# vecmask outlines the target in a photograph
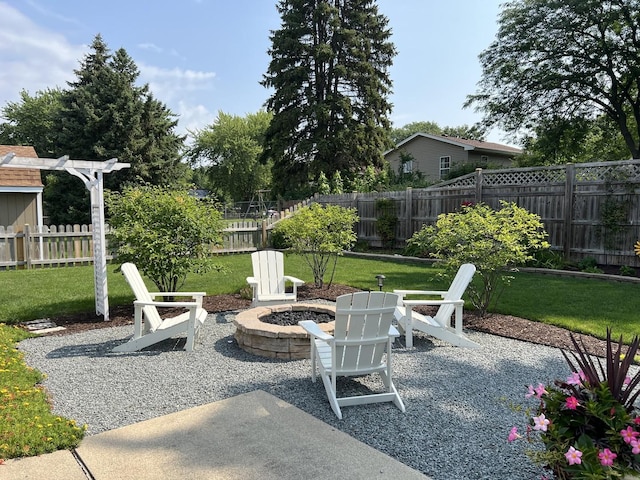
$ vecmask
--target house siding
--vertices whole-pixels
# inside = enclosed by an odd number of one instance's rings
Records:
[[[33,194],[17,193],[0,193],[0,204],[2,208],[0,208],[0,226],[13,226],[18,231],[22,231],[26,223],[33,226],[38,224],[37,217],[37,203],[36,198]]]
[[[35,226],[42,224],[42,219],[39,219],[38,204],[38,198],[43,189],[40,170],[20,168],[2,167],[0,171],[0,226],[7,227],[13,227],[15,231],[23,231],[25,224]],[[29,157],[34,158],[38,156],[32,146],[18,146],[0,145],[0,157],[14,152],[18,157]]]
[[[467,150],[462,146],[457,145],[422,136],[418,136],[399,147],[387,153],[385,157],[394,172],[398,173],[401,166],[401,156],[403,152],[410,155],[413,159],[412,172],[420,171],[428,181],[435,182],[440,180],[440,157],[447,156],[451,158],[450,166],[452,170],[464,164],[477,164],[483,162],[482,157],[487,156],[487,164],[494,166],[512,166],[511,154],[500,155],[492,151],[485,151],[481,149]]]

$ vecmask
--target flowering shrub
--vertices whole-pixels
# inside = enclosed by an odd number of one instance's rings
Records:
[[[526,438],[531,441],[536,431],[546,450],[532,454],[534,460],[552,470],[556,479],[600,479],[621,478],[626,474],[638,474],[640,470],[640,417],[634,405],[639,394],[640,372],[629,377],[629,369],[640,343],[638,337],[634,338],[626,353],[622,354],[622,337],[615,350],[611,339],[611,333],[608,328],[605,365],[589,356],[584,345],[571,336],[576,352],[562,352],[570,367],[572,372],[565,381],[557,380],[551,385],[529,386],[525,397],[539,399],[536,411],[526,429]],[[517,427],[513,427],[507,436],[510,442],[520,438]]]

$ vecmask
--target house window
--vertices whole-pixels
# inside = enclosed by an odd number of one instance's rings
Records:
[[[489,159],[490,158],[486,155],[481,155],[481,161],[483,164],[487,164]]]
[[[413,162],[412,160],[408,160],[408,161],[403,162],[402,169],[404,170],[402,170],[404,174],[408,174],[412,173],[413,167]]]
[[[443,179],[449,174],[451,166],[451,157],[449,156],[443,156],[441,157],[440,158],[440,178]]]

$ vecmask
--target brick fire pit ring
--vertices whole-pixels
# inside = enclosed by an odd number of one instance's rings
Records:
[[[290,304],[256,307],[238,313],[233,321],[236,326],[235,338],[240,348],[250,353],[264,357],[291,360],[310,358],[310,345],[309,336],[299,325],[283,326],[267,323],[259,320],[263,317],[275,313],[294,311],[307,311],[327,314],[335,317],[335,306],[322,304],[308,303],[296,303]],[[335,321],[318,324],[321,329],[329,334],[333,334]]]

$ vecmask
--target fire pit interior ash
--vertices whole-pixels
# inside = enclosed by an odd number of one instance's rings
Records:
[[[317,323],[326,323],[334,321],[334,317],[326,313],[305,310],[301,311],[295,311],[276,312],[260,317],[260,321],[274,325],[289,326],[298,325],[298,321],[311,320]]]
[[[239,347],[250,353],[270,358],[292,360],[296,359],[309,358],[310,352],[309,334],[296,323],[302,320],[314,320],[324,332],[332,334],[334,328],[335,306],[322,304],[300,303],[290,304],[255,307],[238,313],[234,319],[236,330],[234,335]]]

